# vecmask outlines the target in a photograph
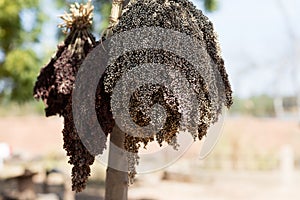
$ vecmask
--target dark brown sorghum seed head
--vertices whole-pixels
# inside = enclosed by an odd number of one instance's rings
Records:
[[[94,157],[85,147],[81,141],[76,129],[73,121],[72,104],[72,93],[76,75],[86,55],[94,48],[96,44],[94,36],[90,32],[93,13],[92,14],[93,9],[90,0],[86,5],[74,3],[70,9],[71,13],[66,14],[61,17],[65,22],[59,26],[66,29],[65,31],[68,35],[62,44],[58,46],[58,49],[55,55],[47,65],[41,69],[40,75],[38,77],[34,89],[34,97],[37,99],[42,99],[46,105],[46,116],[56,115],[58,114],[64,117],[64,127],[63,131],[64,147],[69,157],[69,163],[73,165],[72,174],[72,189],[77,192],[81,192],[86,186],[87,181],[90,174],[90,165],[92,165],[94,161]]]
[[[192,137],[201,139],[207,132],[209,126],[217,121],[220,114],[221,114],[223,105],[230,107],[232,103],[232,92],[225,69],[218,42],[213,26],[209,19],[188,0],[133,0],[125,7],[118,23],[113,29],[113,35],[138,28],[151,27],[157,27],[174,30],[187,35],[193,37],[195,41],[203,46],[207,56],[213,64],[213,70],[219,74],[219,79],[214,77],[216,75],[200,71],[195,70],[187,60],[163,49],[143,49],[126,52],[107,68],[103,78],[105,91],[110,97],[117,83],[125,73],[143,64],[149,63],[153,63],[166,65],[181,72],[189,82],[196,94],[199,104],[198,109],[201,114],[196,121],[198,133]],[[182,113],[179,108],[178,101],[172,92],[172,88],[167,88],[162,85],[149,84],[138,88],[132,95],[130,99],[129,108],[130,116],[135,123],[140,126],[145,126],[149,124],[151,120],[149,112],[154,104],[159,104],[166,110],[166,119],[163,128],[153,136],[134,137],[128,132],[125,141],[125,149],[136,154],[142,143],[147,146],[147,143],[156,139],[159,144],[165,141],[176,148],[177,144],[176,137],[180,130],[180,121]],[[207,84],[214,84],[218,90],[222,89],[224,91],[216,91],[220,94],[215,101],[212,101]],[[129,158],[129,171],[131,178],[135,173],[135,166],[138,162],[138,155],[133,158]],[[203,76],[213,77],[209,80],[219,80],[212,83],[204,82]],[[141,77],[146,76],[141,69]],[[185,94],[181,94],[183,99]]]

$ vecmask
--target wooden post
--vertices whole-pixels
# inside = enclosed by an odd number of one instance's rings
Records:
[[[116,126],[115,126],[110,137],[109,155],[108,164],[106,175],[106,181],[105,200],[128,200],[128,171],[127,172],[128,167],[128,163],[127,156],[124,146],[125,134]],[[118,169],[123,169],[121,171]]]
[[[125,134],[120,130],[118,126],[115,126],[110,137],[109,156],[108,161],[108,165],[106,175],[105,200],[128,200],[128,162],[125,147],[124,149]],[[121,15],[123,6],[124,6],[130,1],[118,0],[112,0],[112,7],[110,17],[109,26],[107,29],[106,36],[109,37],[112,33],[111,29],[116,25]]]

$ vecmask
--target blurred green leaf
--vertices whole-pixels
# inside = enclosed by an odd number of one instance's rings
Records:
[[[40,62],[35,52],[28,48],[38,41],[39,36],[41,32],[42,26],[47,16],[41,11],[39,1],[37,0],[0,0],[0,45],[0,51],[3,56],[0,61],[0,79],[2,86],[0,93],[0,100],[14,100],[18,102],[24,102],[32,98],[32,88],[39,70],[38,67]],[[28,19],[24,18],[23,12],[31,13],[33,19],[29,20],[31,24],[27,27],[32,27],[28,30],[26,30],[26,24],[23,23],[28,23]]]
[[[23,50],[18,49],[11,51],[7,54],[5,62],[3,66],[4,70],[4,74],[12,80],[13,84],[10,96],[11,96],[11,99],[16,100],[20,102],[23,102],[29,99],[32,99],[32,90],[37,74],[39,70],[39,66],[38,65],[39,61],[35,53],[31,50]]]
[[[218,2],[219,4],[218,0],[204,0],[204,6],[205,10],[206,10],[210,12],[216,11],[218,8]]]

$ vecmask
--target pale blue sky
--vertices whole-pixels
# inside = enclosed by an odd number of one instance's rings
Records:
[[[233,87],[235,94],[242,97],[246,97],[252,95],[266,93],[273,95],[277,94],[286,95],[295,95],[296,88],[300,89],[300,74],[298,69],[300,66],[300,28],[299,24],[300,18],[300,0],[232,0],[220,0],[220,9],[216,12],[208,15],[213,22],[218,33],[226,65]],[[291,38],[289,29],[293,32],[294,38]],[[289,25],[285,24],[288,19]]]
[[[300,0],[295,0],[220,0],[220,8],[216,12],[207,14],[213,22],[219,38],[228,73],[233,86],[234,94],[240,97],[246,97],[265,93],[273,95],[277,94],[284,95],[294,95],[297,87],[300,91],[300,63],[300,26],[298,25],[300,21]],[[61,22],[57,16],[60,12],[56,11],[50,0],[44,0],[44,10],[51,18],[51,22],[46,25],[45,30],[45,34],[42,39],[43,47],[54,51],[56,46],[55,35],[56,25]],[[292,30],[294,38],[289,35],[290,30]],[[285,22],[287,18],[289,22],[287,26]],[[202,8],[198,1],[198,8]]]

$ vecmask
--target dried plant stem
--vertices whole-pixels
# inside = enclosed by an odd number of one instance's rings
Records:
[[[118,22],[120,15],[121,17],[123,5],[124,4],[124,0],[113,0],[112,3],[111,13],[110,16],[109,21],[109,25],[104,34],[106,38],[107,37],[110,37],[112,34],[112,29]]]
[[[111,13],[110,18],[110,25],[113,24],[117,23],[118,20],[121,15],[123,4],[124,0],[114,0],[112,3]]]

